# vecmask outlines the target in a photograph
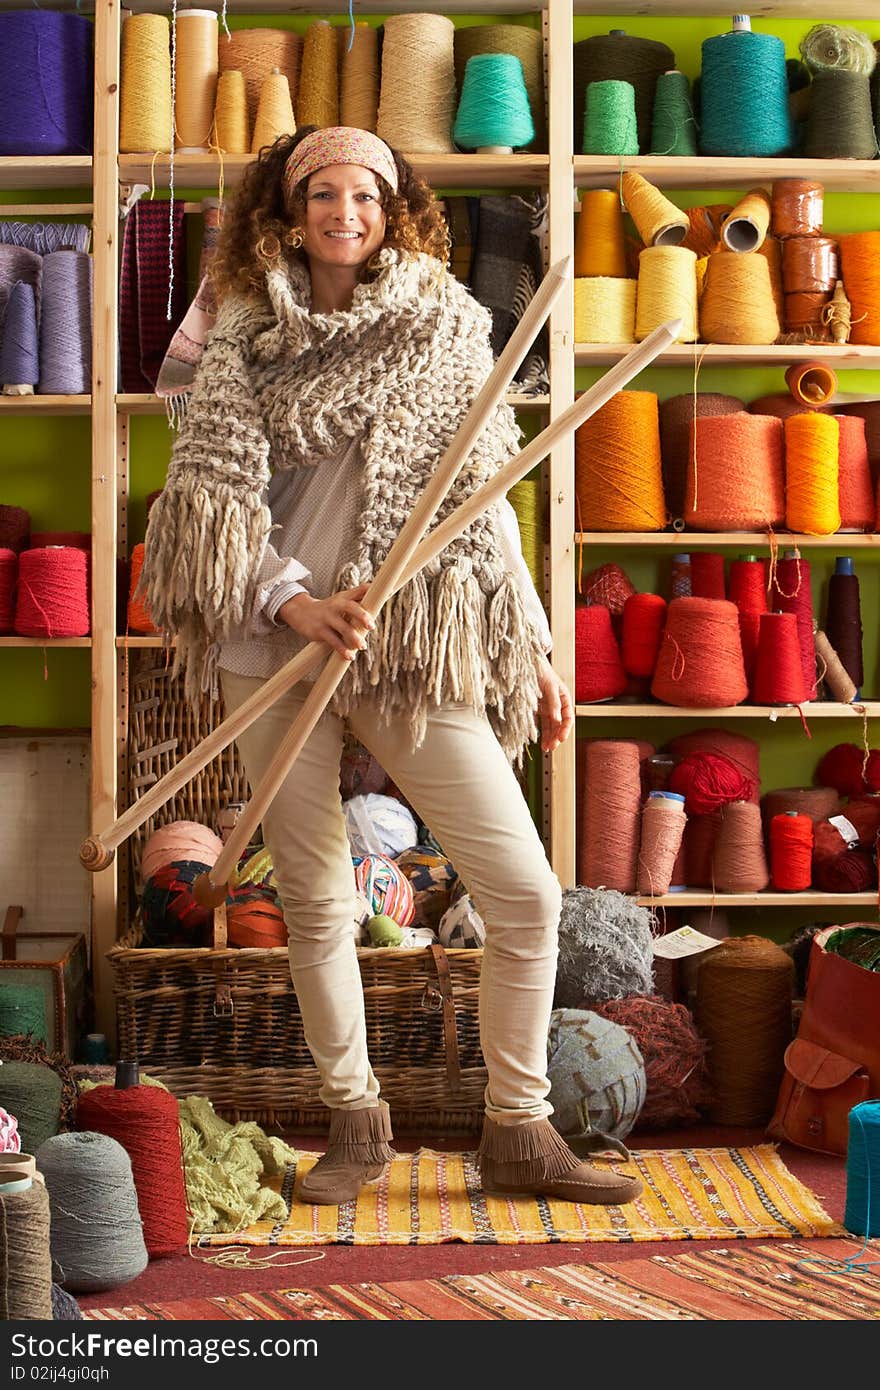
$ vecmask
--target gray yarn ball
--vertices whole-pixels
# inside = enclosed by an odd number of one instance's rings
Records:
[[[590,1003],[653,993],[652,914],[633,899],[615,890],[580,887],[564,891],[559,929],[559,950],[555,1002],[559,1007],[588,1008]]]
[[[75,1298],[53,1282],[51,1291],[52,1313],[53,1320],[83,1320],[84,1316]]]
[[[96,1292],[124,1284],[144,1271],[148,1261],[129,1156],[116,1140],[95,1132],[83,1131],[56,1136],[46,1141],[36,1153],[36,1165],[43,1174],[50,1201],[51,1229],[51,1252],[60,1285],[73,1292]]]
[[[567,1140],[592,1134],[624,1140],[632,1129],[644,1104],[647,1088],[644,1062],[635,1041],[624,1027],[589,1011],[558,1008],[551,1013],[548,1041],[548,1075],[552,1087],[548,1099],[553,1107],[552,1124]]]

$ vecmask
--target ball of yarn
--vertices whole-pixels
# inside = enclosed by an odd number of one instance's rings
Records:
[[[437,931],[443,916],[450,905],[452,891],[457,881],[456,870],[449,859],[418,846],[404,852],[395,862],[409,880],[413,890],[414,906],[413,925]]]
[[[73,1292],[96,1292],[124,1284],[144,1271],[148,1260],[129,1155],[117,1141],[100,1133],[80,1132],[55,1136],[44,1143],[36,1153],[37,1166],[43,1175],[51,1206],[51,1252],[62,1285]]]
[[[396,862],[380,854],[370,854],[355,862],[355,882],[357,890],[366,898],[374,915],[386,915],[393,918],[402,928],[411,924],[414,914],[413,891],[409,881]]]
[[[448,949],[483,949],[486,937],[485,925],[470,895],[465,893],[452,903],[441,919],[437,932],[440,943]]]
[[[141,1084],[124,1088],[100,1084],[81,1094],[77,1109],[77,1129],[104,1135],[120,1144],[129,1157],[143,1229],[143,1238],[150,1257],[169,1255],[186,1248],[188,1233],[187,1207],[178,1105],[174,1096],[162,1087]]]
[[[867,796],[852,799],[848,802],[845,813],[847,818],[857,831],[860,844],[873,847],[880,829],[880,795],[875,793]]]
[[[344,802],[358,795],[378,794],[385,793],[389,780],[387,774],[373,755],[360,745],[345,747],[342,755],[340,771],[340,793]]]
[[[594,1134],[599,1139],[606,1136],[622,1140],[629,1134],[637,1120],[646,1096],[645,1068],[640,1051],[628,1031],[597,1012],[572,1009],[556,1009],[551,1013],[548,1035],[548,1077],[552,1086],[548,1098],[553,1108],[551,1123],[566,1139],[581,1138]]]
[[[165,865],[145,883],[141,901],[141,914],[145,944],[156,947],[182,946],[197,946],[203,943],[208,925],[212,919],[212,909],[200,905],[194,896],[193,885],[200,875],[209,871],[211,865],[201,861],[181,861]]]
[[[352,797],[344,803],[343,809],[352,856],[380,854],[393,858],[418,843],[418,823],[410,810],[394,797],[371,793]]]
[[[587,604],[606,607],[614,619],[621,618],[627,599],[637,591],[625,572],[617,563],[606,563],[587,573],[580,587],[580,592]]]
[[[720,754],[699,752],[686,755],[672,771],[669,789],[685,796],[687,815],[706,815],[732,802],[752,800],[756,789],[753,781],[747,776],[728,758]]]
[[[691,1013],[684,1005],[670,1002],[658,995],[605,1001],[595,1006],[596,1013],[624,1028],[634,1041],[644,1061],[646,1085],[646,1097],[636,1124],[638,1131],[662,1129],[697,1122],[700,1110],[711,1098],[706,1064],[707,1045],[698,1033]]]
[[[0,1105],[17,1119],[20,1149],[32,1154],[48,1139],[58,1133],[61,1112],[62,1084],[60,1077],[50,1067],[28,1062],[4,1061],[0,1069]]]
[[[877,885],[877,870],[871,850],[854,845],[850,846],[839,829],[829,821],[820,821],[813,828],[814,838],[812,868],[812,882],[815,887],[825,892],[838,893],[863,892]]]
[[[847,71],[870,75],[876,66],[877,56],[870,38],[865,32],[833,24],[819,24],[812,27],[800,42],[799,49],[807,68],[812,72],[830,70]]]
[[[719,728],[706,728],[679,735],[667,744],[668,752],[680,759],[694,752],[719,754],[725,757],[749,780],[753,783],[755,788],[752,799],[759,800],[760,776],[760,745],[754,739]]]
[[[0,1153],[19,1153],[21,1149],[21,1140],[18,1131],[18,1123],[16,1118],[0,1106]]]
[[[370,917],[367,926],[370,942],[375,947],[400,947],[404,934],[403,929],[389,916],[381,914]]]
[[[141,860],[141,873],[144,880],[151,878],[161,869],[171,864],[186,861],[193,861],[213,866],[219,857],[224,843],[209,827],[196,822],[185,820],[176,820],[155,830],[144,845]]]
[[[855,798],[863,797],[867,791],[875,792],[880,791],[880,750],[872,750],[866,761],[864,750],[855,744],[843,742],[830,749],[819,762],[815,776],[818,784],[835,789],[840,795]]]
[[[83,1320],[82,1310],[74,1297],[59,1286],[53,1283],[51,1290],[52,1312],[52,1320]]]
[[[273,896],[249,884],[235,889],[228,895],[226,903],[227,933],[229,944],[241,948],[268,949],[287,946],[287,929],[282,909]]]
[[[559,928],[559,949],[555,1001],[558,1006],[576,1008],[613,998],[622,998],[631,994],[650,994],[653,988],[652,915],[631,898],[617,891],[580,887],[564,891]]]

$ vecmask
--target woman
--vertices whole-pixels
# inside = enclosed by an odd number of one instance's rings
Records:
[[[631,1200],[639,1182],[579,1161],[547,1120],[546,1037],[554,987],[560,892],[510,765],[535,733],[535,712],[540,710],[543,749],[550,751],[569,735],[573,720],[570,696],[548,662],[549,632],[523,563],[510,508],[492,508],[374,618],[361,604],[366,588],[492,367],[488,314],[446,270],[447,236],[434,196],[400,156],[368,132],[340,126],[281,138],[251,168],[225,224],[211,277],[221,305],[190,393],[164,492],[151,511],[145,567],[147,597],[155,624],[175,633],[192,694],[217,664],[230,712],[308,641],[322,641],[351,659],[351,667],[262,823],[283,900],[293,983],[331,1121],[328,1151],[300,1184],[301,1201],[332,1204],[352,1199],[392,1155],[388,1112],[367,1059],[363,999],[352,928],[355,888],[338,784],[344,724],[369,749],[433,830],[471,891],[487,927],[480,1000],[481,1041],[489,1076],[480,1160],[485,1190],[605,1203]],[[489,421],[440,515],[449,511],[517,450],[518,430],[506,404]],[[251,785],[259,782],[309,690],[301,682],[240,737],[239,746]]]

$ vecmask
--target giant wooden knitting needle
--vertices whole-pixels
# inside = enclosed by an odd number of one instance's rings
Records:
[[[557,442],[584,421],[676,339],[681,329],[680,319],[660,326],[632,351],[469,498],[429,537],[425,536],[441,501],[479,432],[479,427],[464,450],[455,448],[457,437],[404,525],[364,596],[363,607],[376,615],[391,596],[429,560],[542,459]],[[203,906],[217,906],[226,899],[229,878],[347,670],[349,660],[333,650],[282,742],[270,767],[242,813],[214,866],[194,882],[194,895]]]
[[[157,783],[107,828],[85,839],[80,849],[80,860],[88,871],[101,871],[112,862],[115,849],[260,716],[288,689],[306,677],[327,654],[327,644],[312,642],[282,668]],[[440,462],[420,501],[432,508],[424,529],[442,502],[492,412],[499,404],[564,286],[571,281],[571,262],[568,256],[550,267]],[[384,564],[402,554],[404,542],[407,548],[407,561],[412,552],[404,527]]]

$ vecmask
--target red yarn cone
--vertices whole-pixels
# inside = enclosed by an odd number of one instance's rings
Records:
[[[805,683],[796,617],[793,613],[766,613],[761,616],[753,685],[754,703],[767,705],[786,704],[800,704],[809,697]]]
[[[618,647],[612,628],[609,610],[601,605],[578,605],[575,611],[575,698],[577,703],[586,703],[614,698],[624,692],[627,682]]]

